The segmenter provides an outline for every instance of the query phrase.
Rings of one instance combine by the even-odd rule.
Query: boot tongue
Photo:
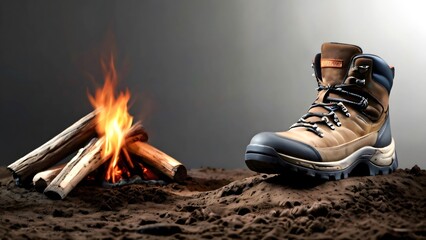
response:
[[[347,73],[350,63],[354,55],[362,54],[362,50],[360,47],[353,45],[338,43],[324,43],[321,48],[321,69],[322,81],[324,85],[335,85],[343,83],[344,78]]]

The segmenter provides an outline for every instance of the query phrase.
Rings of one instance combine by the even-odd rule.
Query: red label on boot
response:
[[[343,60],[339,59],[321,59],[321,66],[322,68],[326,67],[337,68],[341,68],[343,65]]]

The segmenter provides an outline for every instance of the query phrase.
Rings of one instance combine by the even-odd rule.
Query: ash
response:
[[[166,181],[162,180],[146,180],[142,179],[139,175],[135,175],[128,179],[122,179],[115,183],[111,183],[103,180],[102,187],[107,188],[111,188],[120,187],[128,185],[137,184],[143,184],[155,186],[164,186],[168,184]]]

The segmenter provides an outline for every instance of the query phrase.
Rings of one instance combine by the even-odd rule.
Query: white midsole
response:
[[[378,148],[370,146],[362,147],[364,148],[359,149],[347,157],[343,159],[338,161],[328,162],[316,162],[298,158],[279,153],[282,159],[291,163],[305,167],[321,170],[340,170],[345,169],[360,159],[368,159],[372,163],[379,166],[387,166],[391,165],[395,156],[395,143],[393,138],[391,144],[387,146],[382,148]]]

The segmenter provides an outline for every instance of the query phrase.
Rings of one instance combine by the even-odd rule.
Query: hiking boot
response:
[[[309,109],[288,131],[280,132],[263,132],[254,136],[247,148],[245,156],[245,161],[250,170],[263,173],[283,173],[288,170],[299,172],[329,180],[347,178],[350,173],[362,169],[366,170],[368,175],[387,174],[394,171],[398,166],[394,140],[391,135],[389,112],[389,95],[392,87],[394,75],[394,68],[389,66],[382,58],[371,54],[363,54],[360,47],[353,45],[337,43],[323,43],[321,53],[316,55],[312,65],[318,85],[318,93],[316,99]]]

